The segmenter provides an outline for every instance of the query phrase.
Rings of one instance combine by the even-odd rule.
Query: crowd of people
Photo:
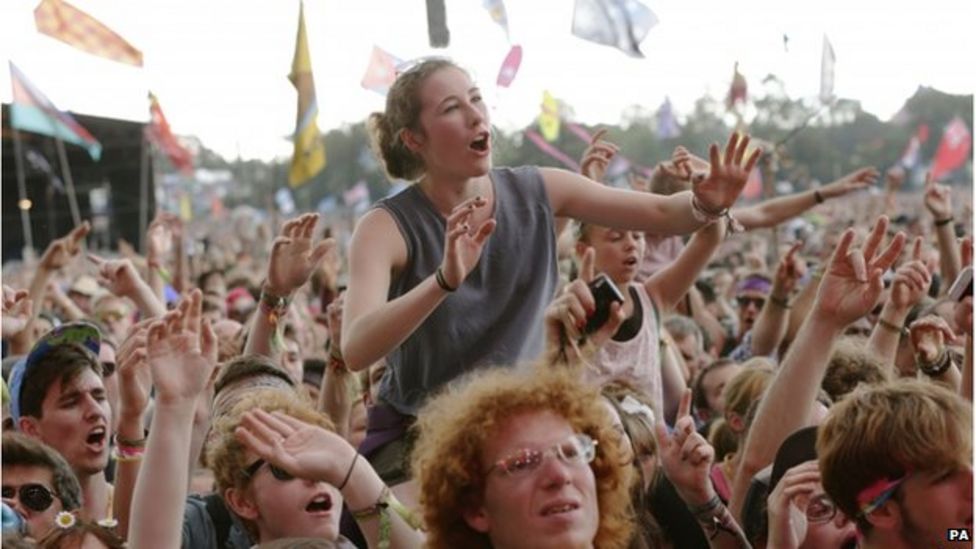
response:
[[[953,531],[962,546],[973,546],[971,211],[947,186],[928,179],[920,196],[895,193],[901,172],[884,173],[886,193],[870,193],[883,174],[868,166],[819,187],[741,207],[736,201],[764,151],[738,131],[700,156],[680,146],[647,177],[632,174],[628,190],[603,181],[618,148],[599,131],[581,159],[581,173],[538,167],[493,167],[489,112],[469,75],[452,61],[429,58],[397,76],[384,110],[368,120],[376,151],[390,177],[414,181],[405,191],[375,203],[341,245],[312,213],[272,226],[187,225],[171,214],[159,214],[146,231],[144,256],[125,243],[112,252],[86,250],[87,222],[51,243],[37,261],[4,266],[2,317],[4,396],[2,458],[3,546],[247,549],[251,547],[617,548],[902,548],[942,546]],[[186,241],[204,238],[207,249],[190,257]]]

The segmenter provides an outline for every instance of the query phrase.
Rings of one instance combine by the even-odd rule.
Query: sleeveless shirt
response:
[[[494,191],[496,228],[484,245],[480,259],[456,292],[449,294],[412,335],[387,356],[388,367],[380,386],[380,398],[403,414],[415,415],[430,394],[448,382],[479,367],[515,364],[536,359],[544,350],[544,311],[554,295],[558,280],[556,244],[552,211],[540,172],[536,167],[495,168],[489,172]],[[403,270],[393,276],[388,295],[388,301],[404,295],[437,270],[444,255],[446,220],[415,184],[401,193],[376,203],[393,217],[406,244],[407,260]]]

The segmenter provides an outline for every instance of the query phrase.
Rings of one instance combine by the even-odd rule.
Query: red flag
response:
[[[727,100],[727,104],[730,109],[734,108],[739,103],[745,103],[747,96],[747,84],[745,79],[738,69],[738,62],[736,62],[734,68],[734,73]]]
[[[377,92],[382,95],[386,95],[389,89],[396,80],[396,68],[402,61],[388,52],[374,45],[366,72],[361,81],[361,87]]]
[[[147,138],[164,152],[174,166],[181,172],[188,175],[193,173],[193,160],[192,155],[177,139],[172,133],[168,123],[155,96],[150,92],[150,109],[151,119],[146,131]]]
[[[937,180],[964,164],[969,157],[972,143],[972,136],[964,121],[957,116],[947,126],[944,132],[943,137],[934,158],[931,170],[932,178]]]
[[[506,56],[497,78],[497,85],[501,87],[507,87],[511,84],[515,77],[519,68],[522,58],[522,48],[518,45],[514,45]]]

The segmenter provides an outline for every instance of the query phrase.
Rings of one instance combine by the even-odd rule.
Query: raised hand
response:
[[[158,403],[162,405],[193,405],[205,388],[216,365],[216,337],[209,322],[201,323],[201,308],[202,294],[196,289],[181,301],[178,307],[150,325],[147,336],[147,354]]]
[[[27,290],[20,290],[16,291],[8,286],[2,285],[2,316],[2,338],[12,337],[25,329],[31,317],[32,305],[32,301]]]
[[[480,259],[483,247],[488,238],[495,229],[496,221],[490,218],[484,221],[472,232],[469,224],[469,220],[474,211],[485,206],[488,202],[483,198],[479,196],[468,200],[457,206],[447,218],[445,234],[445,252],[441,267],[445,283],[452,288],[458,288]]]
[[[589,145],[583,154],[581,161],[581,166],[580,170],[581,174],[594,181],[599,182],[604,182],[604,177],[608,166],[613,158],[619,150],[618,146],[608,141],[602,140],[602,137],[608,132],[604,128],[596,132],[592,137]]]
[[[592,247],[588,247],[582,258],[579,277],[565,286],[560,295],[550,303],[545,312],[547,339],[551,348],[560,348],[567,340],[576,341],[583,337],[588,317],[595,312],[596,306],[594,298],[588,284],[595,277],[594,270],[595,252]],[[612,337],[625,319],[621,304],[615,302],[610,305],[610,318],[601,328],[589,335],[589,340],[598,348]]]
[[[168,213],[160,212],[150,224],[147,230],[146,238],[147,240],[147,257],[153,260],[159,261],[166,257],[173,250],[174,236],[173,227],[174,223],[179,221],[175,215]]]
[[[81,243],[84,238],[90,231],[91,227],[87,221],[76,227],[67,235],[51,242],[40,259],[40,267],[50,271],[54,271],[64,267],[80,254]]]
[[[744,135],[740,140],[738,132],[731,134],[726,146],[724,157],[720,158],[718,145],[713,143],[710,147],[710,168],[707,175],[699,172],[692,172],[693,193],[702,207],[709,212],[719,212],[732,206],[738,198],[762,152],[761,148],[757,148],[746,160],[745,155],[751,137]]]
[[[804,243],[798,241],[793,244],[788,252],[783,257],[780,261],[775,275],[773,293],[774,297],[786,299],[790,296],[795,289],[798,282],[805,276],[807,267],[805,262],[795,255]]]
[[[148,357],[148,332],[153,320],[144,320],[133,326],[127,337],[120,345],[117,354],[116,361],[118,366],[120,397],[120,415],[141,418],[149,403],[152,385],[152,375],[149,368]]]
[[[767,499],[767,509],[769,521],[769,546],[781,549],[797,549],[806,538],[808,523],[805,510],[810,498],[819,489],[821,477],[817,461],[811,460],[787,470]]]
[[[318,214],[306,214],[288,221],[282,227],[280,235],[273,241],[267,274],[268,290],[275,296],[286,297],[305,284],[328,252],[335,246],[335,241],[331,238],[323,240],[313,247],[312,242],[313,234],[318,218]]]
[[[843,234],[828,265],[820,286],[814,307],[814,312],[829,323],[843,327],[869,313],[876,306],[884,288],[882,276],[899,256],[905,243],[905,235],[899,231],[882,253],[877,253],[885,237],[888,225],[888,217],[882,216],[877,220],[862,249],[851,249],[855,234],[853,229],[847,229]]]
[[[922,237],[916,237],[913,244],[912,260],[904,264],[897,269],[892,285],[890,299],[899,310],[907,310],[919,302],[927,295],[931,282],[931,275],[929,269],[922,260]]]
[[[933,180],[931,172],[927,172],[926,177],[924,191],[924,205],[937,221],[951,218],[953,212],[951,202],[951,191],[947,185],[937,183]]]
[[[888,193],[893,193],[899,190],[903,185],[905,178],[905,170],[898,165],[887,170],[885,175],[886,185],[886,189]]]
[[[98,269],[99,282],[110,290],[114,295],[131,297],[139,291],[140,284],[144,284],[130,259],[108,260],[104,259],[94,254],[88,254],[88,258]]]
[[[819,190],[820,194],[825,198],[832,198],[842,196],[846,194],[872,186],[876,183],[880,175],[879,171],[873,167],[864,167],[843,176],[835,181],[823,186]]]
[[[669,434],[663,419],[658,419],[655,429],[662,469],[686,504],[693,506],[700,506],[711,500],[716,494],[709,478],[709,474],[715,451],[702,436],[696,432],[693,418],[690,416],[691,390],[685,389],[680,402],[677,418],[673,432]]]
[[[910,338],[917,358],[924,363],[932,363],[941,355],[947,343],[954,343],[957,339],[945,319],[936,315],[928,315],[913,322],[910,327]]]
[[[269,413],[259,408],[244,414],[235,432],[237,440],[261,458],[283,469],[297,478],[325,481],[335,486],[339,485],[355,454],[355,450],[337,434],[318,426],[306,423],[280,412]]]

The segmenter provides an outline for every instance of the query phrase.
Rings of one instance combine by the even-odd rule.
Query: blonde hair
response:
[[[593,544],[598,547],[624,547],[629,543],[634,526],[629,491],[634,478],[632,468],[620,465],[625,454],[612,430],[609,417],[596,388],[580,385],[576,369],[537,368],[531,371],[492,369],[468,376],[428,402],[418,417],[419,438],[413,453],[412,468],[421,490],[420,501],[427,530],[427,546],[435,548],[461,547],[472,548],[490,547],[489,537],[469,527],[463,516],[463,510],[472,506],[482,497],[485,487],[485,472],[481,463],[481,449],[511,418],[527,412],[550,411],[562,417],[577,431],[591,436],[597,443],[597,456],[590,466],[595,476],[600,522]]]
[[[822,387],[835,403],[848,394],[861,384],[877,385],[891,379],[883,362],[867,348],[867,338],[863,337],[845,336],[836,343],[828,365],[826,373],[822,382]]]
[[[385,170],[389,177],[410,180],[415,180],[423,174],[425,167],[421,158],[411,151],[402,140],[401,131],[405,129],[420,131],[419,121],[422,105],[419,95],[420,88],[430,75],[444,68],[453,68],[464,71],[456,63],[444,58],[434,58],[423,61],[398,76],[388,92],[384,112],[373,112],[368,119],[368,129],[375,154],[382,160]]]
[[[759,400],[770,383],[774,375],[772,363],[767,359],[759,357],[755,357],[742,364],[742,370],[731,379],[725,387],[723,391],[725,402],[725,417],[732,413],[736,414],[745,420],[752,403]]]
[[[824,490],[848,517],[857,517],[860,511],[857,499],[859,493],[880,479],[895,479],[913,471],[950,471],[969,466],[972,459],[972,409],[970,404],[954,393],[929,381],[906,379],[875,386],[860,386],[834,407],[818,430],[817,451]],[[856,520],[863,531],[870,530],[871,524],[863,517]]]

